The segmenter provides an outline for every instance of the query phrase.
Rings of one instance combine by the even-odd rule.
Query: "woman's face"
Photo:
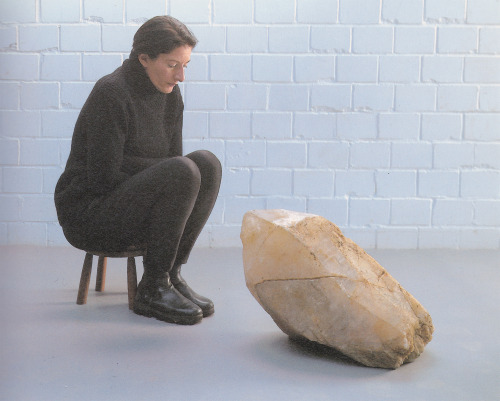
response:
[[[157,58],[151,59],[147,54],[139,54],[139,60],[154,86],[162,93],[171,93],[175,86],[179,82],[183,82],[185,78],[185,74],[184,70],[187,66],[190,60],[192,48],[188,45],[179,47],[168,53],[161,53]]]

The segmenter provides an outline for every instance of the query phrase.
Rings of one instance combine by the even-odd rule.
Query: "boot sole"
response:
[[[133,310],[135,314],[141,315],[147,317],[153,317],[157,319],[164,322],[177,324],[184,325],[193,325],[198,323],[203,319],[203,314],[195,315],[191,316],[181,315],[174,315],[161,312],[152,308],[148,305],[141,304],[135,301]]]

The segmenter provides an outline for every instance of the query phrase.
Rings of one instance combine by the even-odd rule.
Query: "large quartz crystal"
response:
[[[433,327],[431,317],[415,298],[409,293],[381,266],[359,246],[344,236],[337,226],[320,216],[283,210],[256,210],[245,213],[241,233],[245,279],[249,290],[282,331],[293,338],[304,338],[333,348],[366,366],[386,368],[395,368],[418,357],[432,337]]]

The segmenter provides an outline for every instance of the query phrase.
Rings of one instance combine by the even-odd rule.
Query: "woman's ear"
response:
[[[148,55],[146,54],[139,54],[138,59],[141,64],[145,69],[149,63],[150,59]]]

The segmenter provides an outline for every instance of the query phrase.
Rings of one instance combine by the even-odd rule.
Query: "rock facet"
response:
[[[293,338],[303,338],[334,348],[353,359],[367,366],[386,368],[395,368],[418,357],[432,337],[433,325],[429,314],[412,295],[405,290],[392,276],[359,246],[344,236],[336,225],[318,215],[279,210],[256,210],[245,213],[241,233],[245,278],[248,289],[283,332]]]

